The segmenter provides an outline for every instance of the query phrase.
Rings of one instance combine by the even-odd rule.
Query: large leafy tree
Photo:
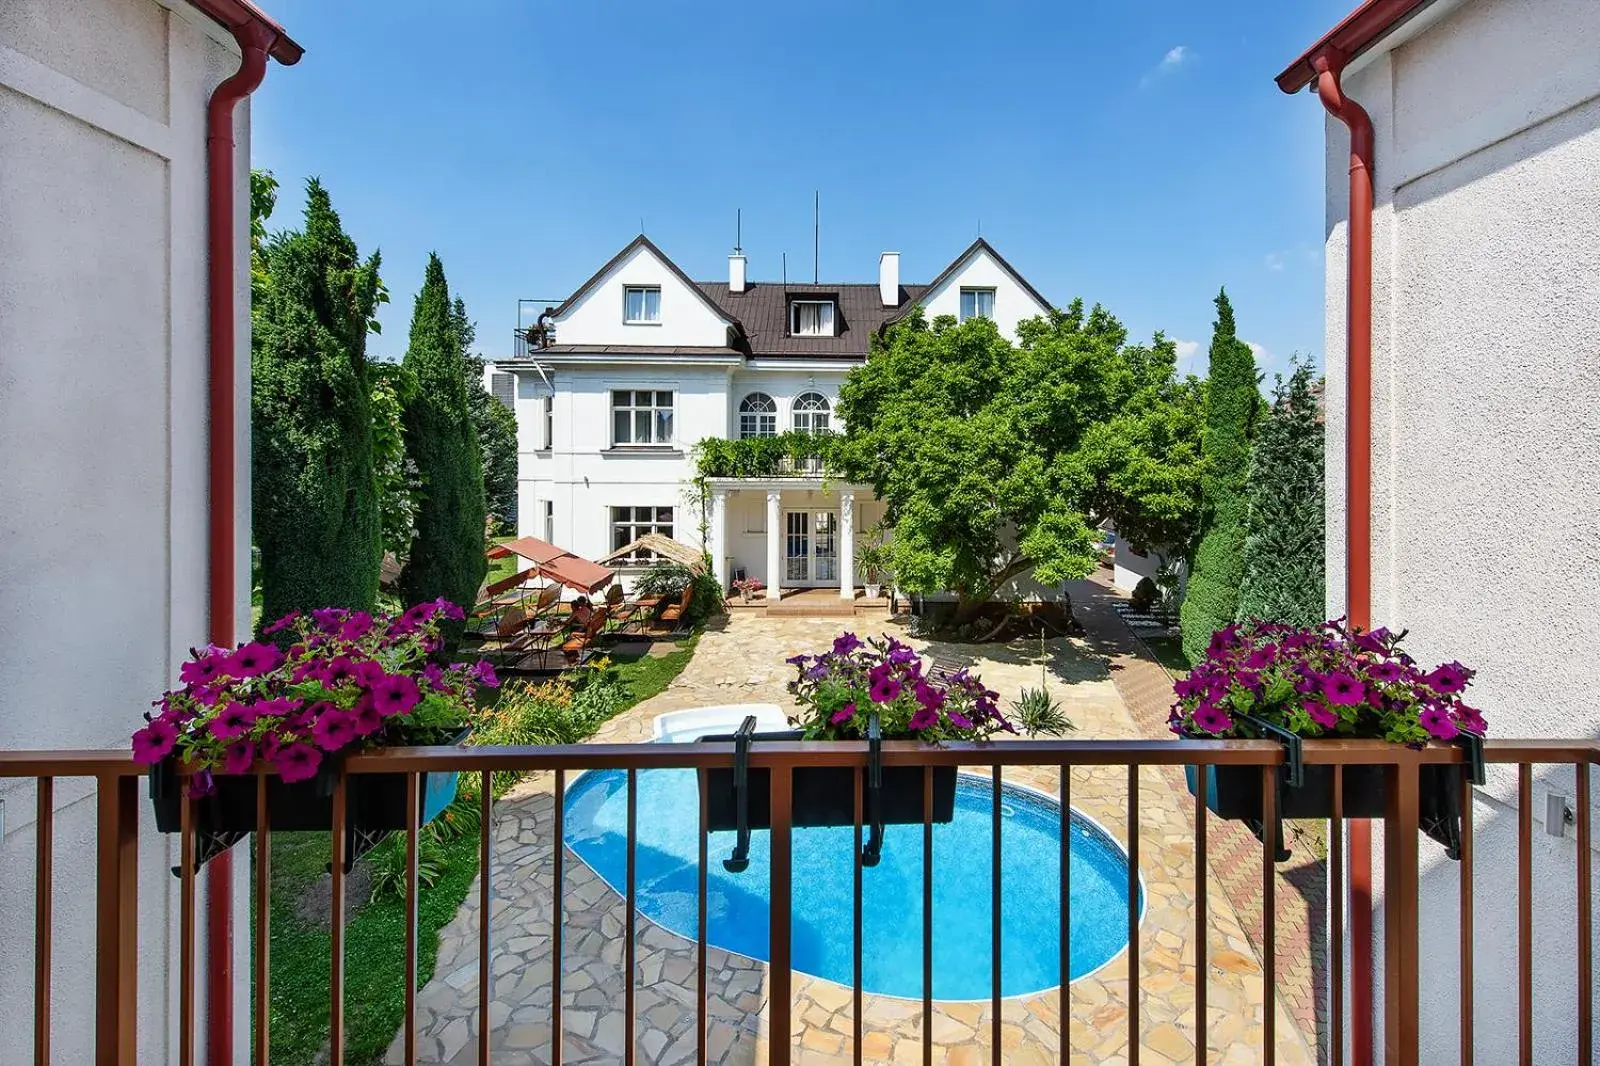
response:
[[[302,231],[281,233],[265,242],[260,259],[271,280],[256,288],[252,361],[252,458],[254,538],[260,552],[264,619],[272,619],[291,611],[331,605],[365,609],[372,607],[378,583],[380,545],[365,348],[377,304],[387,299],[379,275],[379,254],[360,260],[355,242],[344,233],[324,186],[310,179]]]
[[[452,317],[466,364],[465,371],[469,412],[478,437],[482,461],[487,510],[497,529],[508,532],[515,528],[517,480],[517,428],[515,416],[510,408],[493,397],[484,386],[485,361],[474,353],[476,329],[466,310],[463,300],[457,297],[452,305]]]
[[[1015,346],[984,318],[958,325],[946,315],[929,323],[918,313],[892,327],[864,365],[853,370],[841,388],[840,412],[847,431],[838,456],[848,477],[871,483],[886,505],[893,536],[886,549],[897,585],[911,592],[954,591],[959,597],[957,620],[969,617],[1009,580],[1030,570],[1044,583],[1084,577],[1098,564],[1095,525],[1109,517],[1130,535],[1166,543],[1191,532],[1199,485],[1199,392],[1197,383],[1175,378],[1175,345],[1158,335],[1151,346],[1129,345],[1122,324],[1098,305],[1086,317],[1080,300],[1067,310],[1021,324]]]
[[[1309,626],[1323,619],[1325,611],[1324,429],[1316,384],[1310,363],[1297,363],[1286,381],[1278,377],[1271,408],[1263,420],[1253,447],[1248,484],[1244,575],[1240,590],[1237,617]]]
[[[402,364],[415,376],[417,388],[404,413],[405,447],[418,475],[420,496],[415,517],[415,535],[399,582],[403,601],[412,605],[441,597],[470,609],[487,570],[483,474],[477,435],[469,413],[461,343],[442,263],[435,253],[429,257],[422,288],[416,299],[408,348]]]
[[[1203,451],[1206,462],[1200,536],[1180,616],[1184,652],[1193,663],[1203,657],[1213,632],[1236,619],[1244,570],[1247,503],[1246,488],[1251,439],[1261,401],[1253,352],[1237,335],[1233,311],[1224,289],[1215,300],[1217,315],[1209,355]]]

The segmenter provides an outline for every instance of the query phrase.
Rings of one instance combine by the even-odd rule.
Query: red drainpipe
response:
[[[209,548],[209,640],[230,648],[237,640],[235,611],[236,403],[236,306],[235,183],[233,118],[236,105],[261,84],[276,34],[254,21],[229,27],[243,54],[239,70],[216,87],[209,101],[207,116],[208,216],[209,390],[210,427],[208,544]],[[233,907],[231,851],[213,857],[207,868],[207,1062],[212,1066],[225,1066],[233,1061]]]
[[[1339,79],[1349,57],[1333,47],[1313,57],[1317,92],[1327,111],[1349,128],[1350,140],[1347,313],[1346,594],[1348,624],[1366,629],[1371,627],[1371,357],[1372,345],[1371,286],[1374,132],[1369,114],[1359,104],[1345,95]],[[1372,846],[1371,823],[1365,820],[1349,822],[1349,869],[1351,958],[1351,1053],[1355,1066],[1370,1066],[1373,1051]]]

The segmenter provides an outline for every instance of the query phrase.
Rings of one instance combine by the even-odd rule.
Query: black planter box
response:
[[[1463,767],[1455,764],[1441,765],[1430,764],[1419,767],[1419,802],[1420,824],[1422,832],[1444,846],[1450,859],[1460,858],[1460,803]],[[1208,766],[1207,808],[1224,819],[1247,822],[1260,838],[1262,819],[1262,772],[1260,766]],[[1333,767],[1323,764],[1304,764],[1302,785],[1287,785],[1288,766],[1278,766],[1277,813],[1280,819],[1330,819],[1333,815]],[[1342,767],[1343,818],[1382,819],[1387,812],[1387,767],[1380,765],[1353,764]],[[1197,795],[1197,766],[1184,767],[1190,795]],[[1280,860],[1287,857],[1287,851],[1281,851]]]
[[[351,774],[346,780],[346,866],[389,833],[407,829],[406,774]],[[215,775],[213,792],[194,801],[194,826],[200,838],[198,861],[203,862],[257,829],[257,775]],[[332,831],[332,791],[338,763],[337,756],[328,756],[311,779],[288,784],[275,775],[267,778],[268,825],[275,831]],[[171,756],[151,768],[149,787],[158,832],[172,834],[181,832],[182,779]],[[423,772],[419,781],[422,810],[418,828],[435,819],[456,798],[458,772]],[[468,734],[464,729],[450,738],[449,743],[460,744]]]
[[[792,826],[801,827],[846,826],[855,824],[854,767],[796,767],[793,771]],[[924,768],[919,766],[883,766],[880,815],[883,824],[921,824],[926,821],[924,807]],[[732,768],[706,770],[699,775],[706,799],[708,828],[714,832],[737,829],[737,805]],[[748,769],[748,827],[762,830],[771,826],[770,771],[764,768]],[[953,820],[957,767],[945,766],[933,768],[932,823],[948,823]],[[800,732],[755,733],[752,742],[801,740]],[[870,800],[866,799],[864,771],[863,826],[871,823]],[[702,737],[706,741],[733,742],[732,734]]]

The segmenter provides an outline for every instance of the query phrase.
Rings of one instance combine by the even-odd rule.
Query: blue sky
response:
[[[1347,11],[1353,0],[1159,0],[960,3],[835,0],[796,4],[486,0],[331,3],[326,0],[267,0],[272,12],[308,51],[296,68],[273,66],[253,105],[253,165],[272,169],[284,187],[272,226],[297,225],[305,176],[320,175],[362,252],[379,247],[392,299],[373,353],[403,355],[412,303],[430,249],[441,254],[454,293],[465,298],[485,355],[505,354],[520,298],[564,297],[643,228],[692,277],[724,280],[738,208],[752,277],[777,280],[787,250],[790,278],[812,275],[812,190],[821,193],[821,276],[828,281],[874,281],[880,251],[901,251],[903,281],[928,281],[980,231],[1053,302],[1101,301],[1140,338],[1158,329],[1198,348],[1183,363],[1203,374],[1217,287],[1227,285],[1244,338],[1262,347],[1265,370],[1280,370],[1294,351],[1322,359],[1323,111],[1312,96],[1280,94],[1271,77]]]

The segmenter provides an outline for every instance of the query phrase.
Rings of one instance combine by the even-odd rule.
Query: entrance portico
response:
[[[869,486],[829,482],[819,477],[785,477],[769,479],[710,479],[708,547],[724,589],[738,576],[760,579],[766,586],[768,603],[777,601],[785,590],[832,588],[846,601],[856,597],[855,540],[857,526],[879,509]]]

